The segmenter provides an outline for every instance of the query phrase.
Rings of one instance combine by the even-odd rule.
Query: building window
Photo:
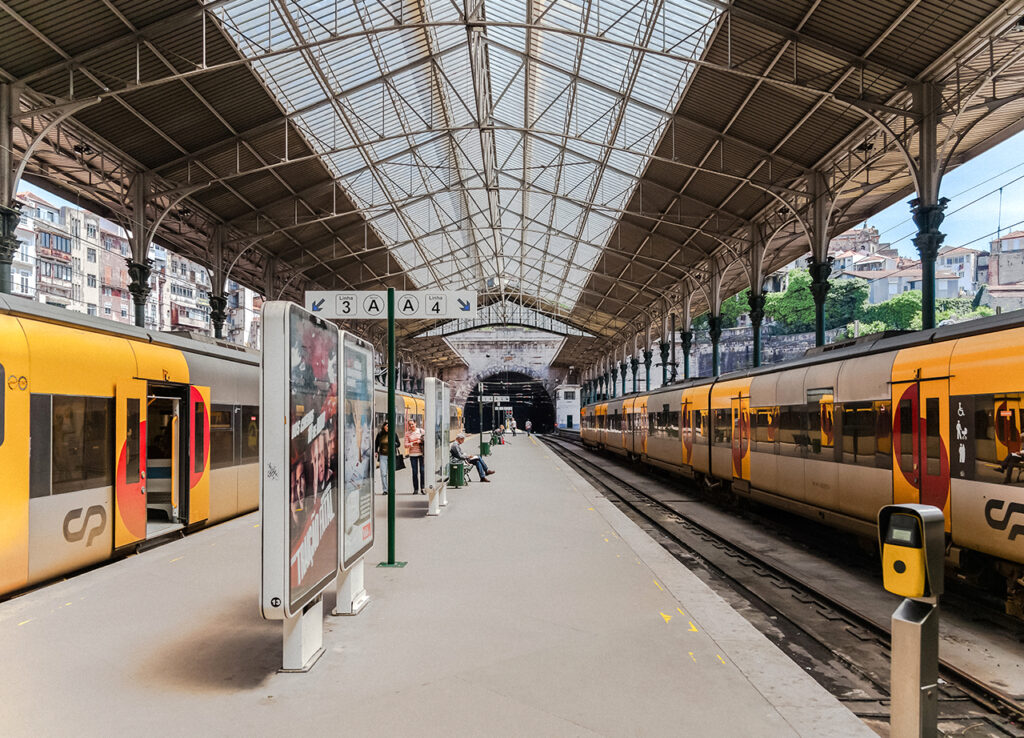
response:
[[[112,312],[111,307],[105,305],[104,310],[104,314],[108,316],[112,314]]]
[[[121,317],[123,318],[127,318],[127,310],[124,306],[121,309]]]
[[[87,223],[86,229],[88,238],[96,238],[98,231],[97,226],[91,223]]]
[[[91,316],[97,316],[97,305],[93,304],[88,304],[87,309],[87,314]]]
[[[87,275],[87,286],[92,287],[97,287],[97,279],[95,275],[89,274],[91,275]]]
[[[96,263],[97,259],[97,254],[95,248],[87,248],[87,261],[90,263]]]

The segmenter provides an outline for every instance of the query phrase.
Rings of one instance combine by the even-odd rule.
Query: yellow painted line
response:
[[[672,618],[672,616],[667,614],[663,612],[658,613],[663,617],[664,620],[667,624]]]
[[[185,556],[180,556],[173,559],[171,559],[169,563],[173,563],[182,559]]]
[[[592,507],[587,508],[588,511],[592,511],[596,510]]]
[[[720,654],[716,654],[717,659],[724,665],[726,665],[726,661],[724,659]]]
[[[18,622],[18,626],[22,626],[32,621],[32,619],[30,618],[28,619],[23,621],[19,623]]]
[[[677,607],[677,612],[678,610],[679,614],[684,616],[684,618],[686,614],[685,613],[681,608]]]
[[[689,623],[689,631],[692,632],[698,632],[698,628],[696,627],[692,621],[688,621]]]
[[[254,526],[253,524],[253,528],[259,528],[260,526],[259,524],[255,524]]]
[[[697,661],[693,652],[689,652],[688,651],[689,655],[694,663],[697,663]]]
[[[610,542],[608,538],[606,537],[605,536],[604,540],[607,544],[608,543]]]
[[[662,585],[656,580],[652,580],[656,586],[657,586],[660,591],[664,591],[664,589]]]

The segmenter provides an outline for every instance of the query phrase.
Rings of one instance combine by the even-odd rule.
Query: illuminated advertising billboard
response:
[[[261,398],[264,420],[261,426],[261,506],[263,553],[261,608],[265,618],[294,617],[332,581],[337,573],[339,488],[338,387],[339,338],[337,328],[291,303],[271,302],[263,307],[264,348],[261,377]]]
[[[375,436],[373,398],[373,353],[366,343],[346,333],[343,340],[342,395],[343,460],[342,465],[343,484],[342,495],[343,517],[339,545],[343,556],[342,567],[347,569],[372,547],[374,534],[373,441]]]

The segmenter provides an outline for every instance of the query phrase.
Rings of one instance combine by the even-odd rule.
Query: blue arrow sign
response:
[[[320,299],[313,302],[312,307],[312,312],[317,312],[321,311],[325,302],[325,299]]]
[[[471,305],[468,301],[458,298],[457,302],[461,311],[465,311],[466,312],[470,311]]]

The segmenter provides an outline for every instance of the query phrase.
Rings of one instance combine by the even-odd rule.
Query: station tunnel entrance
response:
[[[500,422],[497,412],[492,412],[492,403],[484,402],[481,409],[479,384],[483,384],[483,396],[508,396],[513,415],[520,431],[524,432],[526,420],[531,420],[534,432],[549,432],[555,427],[555,408],[553,400],[541,382],[523,373],[517,372],[500,372],[483,378],[473,390],[467,399],[464,412],[465,426],[467,434],[479,433],[482,415],[483,430],[488,431]]]

